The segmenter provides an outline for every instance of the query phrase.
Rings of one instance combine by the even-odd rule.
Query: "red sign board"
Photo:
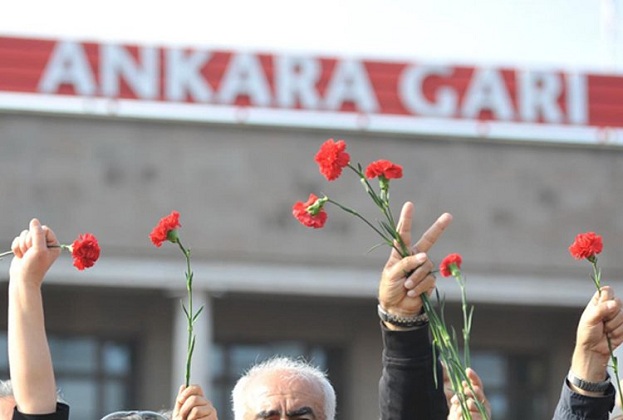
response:
[[[258,124],[303,126],[460,136],[482,136],[528,140],[623,144],[623,77],[544,70],[457,66],[435,63],[378,61],[343,58],[269,54],[239,51],[225,51],[95,43],[63,40],[46,40],[0,37],[0,108],[75,113],[91,113],[130,117],[182,119]]]

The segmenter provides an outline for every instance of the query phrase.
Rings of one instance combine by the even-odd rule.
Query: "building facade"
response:
[[[376,303],[378,280],[389,251],[383,247],[368,252],[380,240],[365,224],[334,207],[326,207],[330,217],[324,229],[310,230],[300,225],[290,214],[293,203],[321,192],[375,219],[375,209],[356,178],[349,172],[330,184],[318,172],[313,156],[326,138],[345,139],[353,161],[365,164],[383,158],[403,165],[404,177],[391,183],[391,197],[396,215],[405,200],[415,202],[415,236],[420,235],[443,211],[452,213],[455,221],[429,255],[437,263],[450,252],[463,254],[468,297],[475,306],[472,347],[474,366],[482,376],[497,419],[549,418],[570,362],[578,318],[594,290],[588,263],[574,261],[566,250],[577,233],[591,230],[603,235],[605,248],[600,260],[605,282],[623,293],[623,267],[619,255],[623,247],[623,153],[615,130],[610,144],[583,138],[601,132],[591,122],[595,115],[577,111],[567,97],[559,123],[544,104],[534,125],[515,118],[511,136],[504,122],[483,122],[480,114],[467,129],[454,117],[428,131],[397,119],[397,128],[382,128],[392,121],[374,118],[380,111],[344,122],[339,111],[306,111],[304,103],[285,111],[269,105],[262,121],[260,103],[235,105],[232,116],[184,117],[183,112],[218,112],[220,106],[181,109],[165,100],[130,110],[126,91],[140,91],[126,72],[117,99],[83,98],[89,85],[74,61],[64,58],[65,74],[41,77],[39,94],[4,88],[0,118],[0,192],[3,204],[0,222],[0,243],[5,250],[33,216],[52,227],[63,243],[86,231],[97,235],[103,252],[95,268],[77,272],[64,254],[53,268],[44,287],[46,318],[58,381],[75,417],[88,420],[117,409],[143,408],[158,409],[170,406],[183,375],[186,333],[181,303],[185,301],[184,258],[171,243],[155,249],[147,236],[158,220],[173,210],[181,212],[181,238],[192,251],[195,306],[204,308],[196,326],[197,340],[192,380],[202,385],[224,419],[230,418],[229,393],[237,377],[254,362],[276,354],[304,356],[327,370],[338,394],[339,419],[378,419],[377,387],[381,369],[381,345]],[[451,280],[438,278],[439,291],[446,300],[446,318],[460,330],[459,288]],[[494,94],[479,105],[494,120],[507,111]],[[355,88],[343,108],[375,106]],[[261,99],[261,93],[248,86],[242,102]],[[221,84],[214,95],[241,95],[232,80],[229,94]],[[456,111],[469,120],[466,92]],[[6,312],[0,315],[0,340],[6,341]],[[582,96],[571,80],[565,96]],[[0,372],[8,376],[7,356],[0,358]],[[133,56],[148,60],[147,53],[128,49]],[[350,86],[357,85],[356,71],[350,70]],[[7,258],[2,280],[9,281]],[[81,74],[83,86],[68,75]],[[107,80],[102,69],[93,80]],[[562,138],[546,139],[548,133],[559,133]],[[404,83],[424,76],[410,75]],[[239,76],[239,85],[252,76]],[[425,106],[414,99],[411,107]],[[298,112],[307,113],[301,124]]]

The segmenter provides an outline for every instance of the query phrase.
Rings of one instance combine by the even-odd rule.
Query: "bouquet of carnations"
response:
[[[403,257],[411,255],[411,251],[398,232],[397,225],[390,208],[390,180],[402,178],[402,167],[388,160],[378,160],[371,163],[364,169],[362,165],[351,163],[350,155],[346,151],[346,143],[342,140],[329,139],[323,143],[315,157],[321,173],[329,181],[333,181],[340,177],[345,167],[353,171],[368,195],[382,215],[382,220],[378,221],[378,226],[372,223],[357,211],[336,201],[326,195],[319,197],[312,193],[305,202],[301,201],[295,203],[292,210],[294,217],[303,225],[313,228],[322,228],[327,221],[326,204],[332,204],[358,218],[378,234],[386,245],[395,249]],[[469,338],[472,310],[468,312],[465,300],[464,278],[460,273],[460,256],[454,254],[443,260],[441,267],[442,274],[448,273],[458,279],[462,292],[464,323],[463,333],[464,343],[464,357],[460,356],[456,335],[446,327],[442,311],[438,313],[426,293],[421,296],[425,312],[428,316],[435,348],[446,369],[454,392],[459,398],[463,418],[468,419],[472,417],[467,405],[467,397],[464,391],[464,384],[472,387],[465,370],[469,365]],[[489,418],[484,405],[479,401],[475,401],[483,418]],[[378,179],[378,190],[371,185],[372,179]]]

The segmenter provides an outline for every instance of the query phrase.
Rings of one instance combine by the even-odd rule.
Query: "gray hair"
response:
[[[160,420],[165,419],[170,420],[172,417],[172,412],[166,410],[157,412],[151,411],[143,411],[134,410],[130,411],[120,411],[109,414],[105,416],[100,420]]]
[[[286,357],[274,357],[251,367],[237,382],[232,392],[232,402],[235,420],[242,420],[244,415],[245,407],[245,392],[247,384],[254,378],[271,372],[286,371],[290,374],[289,378],[299,378],[319,385],[322,391],[324,402],[324,415],[327,420],[334,420],[336,409],[336,396],[335,391],[328,379],[327,374],[316,367],[303,360],[296,360]]]
[[[14,396],[13,395],[13,391],[12,384],[10,380],[0,380],[0,398],[5,398]]]

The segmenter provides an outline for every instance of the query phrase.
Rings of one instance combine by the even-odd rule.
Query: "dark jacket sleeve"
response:
[[[57,403],[56,412],[48,414],[36,415],[31,415],[20,413],[16,408],[14,411],[13,420],[69,420],[69,406],[63,403]]]
[[[443,377],[441,365],[438,361],[433,362],[433,354],[432,347],[427,326],[409,331],[393,331],[386,328],[381,321],[383,343],[382,374],[379,384],[379,393],[381,420],[446,420],[448,415],[448,406],[443,390]],[[437,385],[435,384],[433,363],[435,363],[438,377]]]
[[[615,387],[611,384],[604,397],[591,397],[582,395],[575,392],[571,389],[565,378],[562,389],[559,401],[554,414],[553,420],[608,420],[609,414],[614,407],[615,401]]]

